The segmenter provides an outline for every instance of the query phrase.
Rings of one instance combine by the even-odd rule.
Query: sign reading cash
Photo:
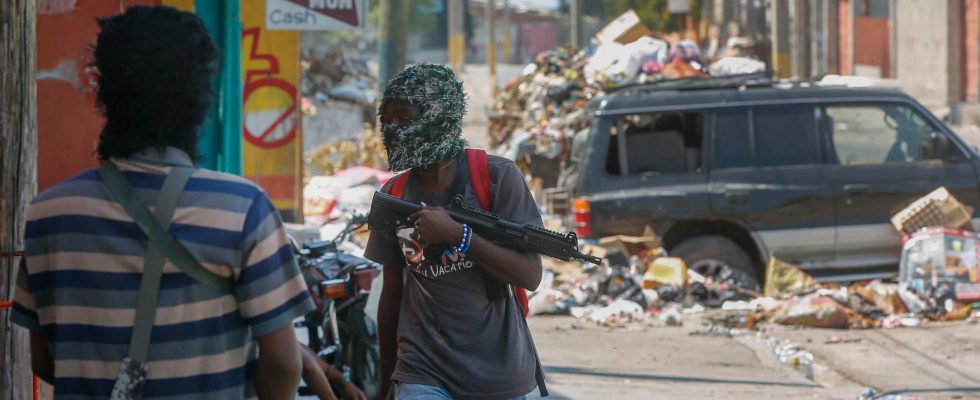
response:
[[[266,0],[266,9],[265,28],[271,30],[351,30],[363,28],[365,24],[367,11],[366,0]]]

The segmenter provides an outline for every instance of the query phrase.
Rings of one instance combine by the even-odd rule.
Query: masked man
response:
[[[543,274],[539,256],[497,246],[451,218],[443,208],[459,195],[466,205],[488,209],[503,218],[522,224],[541,224],[541,216],[522,176],[512,161],[470,149],[460,133],[467,99],[461,82],[444,66],[426,64],[409,67],[392,79],[384,93],[379,110],[383,138],[391,171],[405,171],[386,184],[382,191],[424,205],[423,210],[409,218],[409,224],[391,237],[372,230],[365,256],[384,265],[384,284],[379,307],[382,386],[383,394],[392,389],[398,399],[520,399],[537,386],[546,396],[540,364],[517,294],[537,287]]]

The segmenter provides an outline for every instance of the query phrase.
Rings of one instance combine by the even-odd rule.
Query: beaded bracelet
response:
[[[463,234],[461,240],[460,246],[451,246],[452,250],[456,253],[464,254],[468,251],[472,234],[472,230],[466,223],[462,224],[463,230]]]

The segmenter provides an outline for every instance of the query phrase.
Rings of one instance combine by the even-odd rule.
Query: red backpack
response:
[[[492,196],[490,188],[490,184],[491,180],[489,174],[488,161],[488,157],[485,151],[477,149],[466,149],[467,162],[470,178],[470,182],[482,209],[488,211],[492,211]],[[409,176],[407,172],[396,176],[389,194],[396,197],[401,198]],[[525,316],[527,316],[529,311],[528,304],[528,297],[525,288],[511,285],[513,292]]]

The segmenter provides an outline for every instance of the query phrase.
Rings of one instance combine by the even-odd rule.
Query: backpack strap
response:
[[[489,174],[489,163],[487,154],[484,150],[476,149],[466,149],[467,161],[470,177],[471,185],[479,201],[481,208],[487,211],[493,211],[493,202],[491,190],[491,178]],[[525,289],[517,286],[512,286],[514,295],[525,317],[529,314],[529,300]]]
[[[404,189],[408,180],[410,170],[402,173],[398,175],[393,178],[395,180],[390,190],[389,194],[400,199],[404,193]]]
[[[467,149],[466,151],[468,168],[472,187],[480,204],[481,208],[487,211],[492,211],[493,205],[490,187],[491,179],[489,175],[488,156],[484,150],[476,149]]]

